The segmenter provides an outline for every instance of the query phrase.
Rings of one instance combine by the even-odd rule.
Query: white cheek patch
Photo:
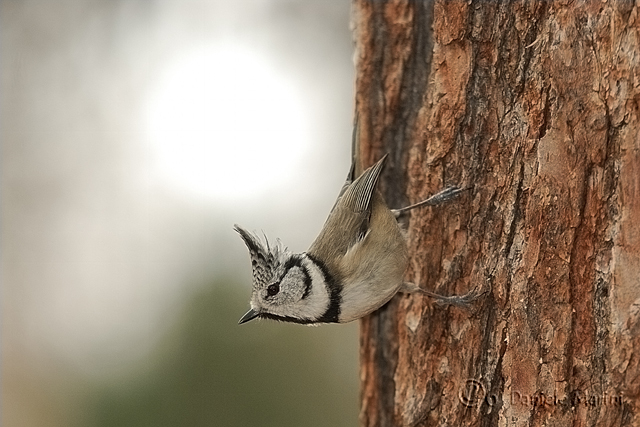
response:
[[[295,266],[291,268],[281,280],[280,283],[280,293],[273,298],[282,304],[293,304],[298,301],[305,292],[306,284],[305,284],[307,275],[305,273],[302,267]]]

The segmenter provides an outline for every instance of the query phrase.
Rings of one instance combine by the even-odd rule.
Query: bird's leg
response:
[[[422,293],[435,299],[437,304],[446,305],[454,305],[464,307],[468,306],[488,291],[484,290],[482,291],[477,287],[466,294],[462,295],[444,296],[421,288],[416,284],[409,282],[404,282],[399,292],[412,293]],[[461,193],[468,188],[461,188],[454,186],[450,186],[433,195],[425,200],[403,208],[397,209],[393,209],[392,212],[397,219],[407,212],[413,209],[424,206],[431,206],[446,202],[456,197]]]
[[[478,299],[488,291],[486,290],[481,290],[477,287],[463,295],[444,296],[421,288],[416,284],[409,282],[404,282],[399,291],[406,293],[422,293],[435,299],[437,304],[442,305],[453,305],[461,307],[467,307]]]
[[[422,201],[406,207],[397,209],[393,209],[392,211],[396,218],[398,218],[405,213],[413,209],[424,206],[431,206],[446,202],[454,198],[460,194],[465,189],[453,186],[446,188],[426,199]]]

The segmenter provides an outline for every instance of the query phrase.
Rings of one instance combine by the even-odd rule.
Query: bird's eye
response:
[[[277,294],[278,293],[280,289],[278,284],[272,284],[267,287],[267,292],[269,296],[273,296]]]

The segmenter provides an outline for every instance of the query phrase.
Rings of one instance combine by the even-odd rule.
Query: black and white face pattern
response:
[[[306,254],[294,254],[278,246],[270,247],[268,243],[264,244],[255,236],[236,225],[236,229],[247,245],[251,256],[253,271],[253,285],[251,301],[251,310],[241,320],[241,324],[256,317],[306,324],[337,322],[339,314],[339,290],[334,285],[325,269],[318,261]]]

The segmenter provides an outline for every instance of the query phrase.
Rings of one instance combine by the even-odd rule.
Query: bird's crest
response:
[[[259,288],[271,281],[276,270],[282,261],[282,257],[287,249],[282,247],[278,240],[274,246],[270,245],[265,235],[264,243],[254,234],[249,232],[236,224],[234,228],[240,235],[247,247],[250,254],[253,273],[253,289]]]

